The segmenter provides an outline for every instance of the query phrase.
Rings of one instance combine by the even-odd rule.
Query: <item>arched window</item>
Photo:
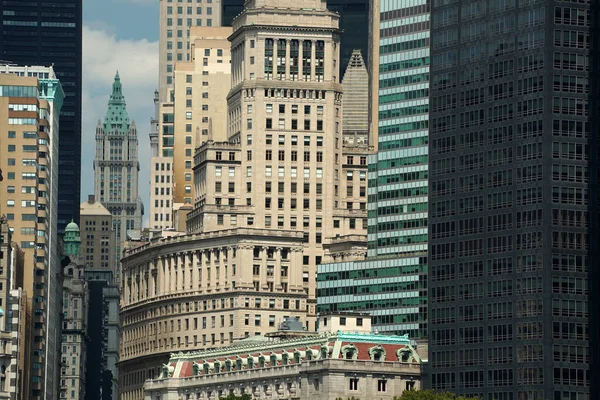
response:
[[[375,346],[369,349],[369,353],[371,360],[376,361],[385,361],[386,357],[386,352],[384,348],[380,345]]]
[[[321,359],[326,359],[328,357],[328,353],[329,351],[328,346],[324,345],[325,346],[321,346],[321,352],[320,350],[321,355]]]
[[[358,359],[358,350],[354,344],[349,344],[341,348],[341,354],[344,359],[350,360],[354,360]]]

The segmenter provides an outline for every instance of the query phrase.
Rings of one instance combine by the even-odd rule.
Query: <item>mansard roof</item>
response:
[[[243,340],[232,346],[212,350],[172,353],[169,362],[163,365],[162,379],[176,379],[187,378],[198,375],[208,375],[218,373],[245,370],[256,368],[266,368],[296,364],[306,361],[325,359],[339,359],[390,362],[412,365],[421,364],[421,360],[407,335],[399,336],[354,333],[338,331],[339,332],[319,334],[284,340]]]

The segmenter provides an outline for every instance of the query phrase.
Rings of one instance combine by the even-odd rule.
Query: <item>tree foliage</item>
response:
[[[401,396],[396,400],[477,400],[472,398],[467,399],[466,397],[462,396],[458,396],[453,393],[445,392],[436,392],[432,390],[408,390],[403,392]]]

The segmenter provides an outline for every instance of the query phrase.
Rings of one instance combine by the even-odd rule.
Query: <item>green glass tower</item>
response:
[[[427,244],[429,76],[429,23],[428,0],[403,1],[381,0],[373,3],[371,17],[374,41],[371,57],[377,57],[371,64],[371,72],[378,82],[378,91],[373,106],[377,104],[378,153],[369,157],[368,186],[368,248],[366,261],[333,263],[320,266],[318,272],[318,308],[320,312],[345,311],[366,311],[371,313],[373,328],[382,332],[407,333],[414,338],[427,337]]]

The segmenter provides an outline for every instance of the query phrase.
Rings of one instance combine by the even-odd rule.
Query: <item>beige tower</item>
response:
[[[237,340],[274,331],[279,323],[289,316],[297,317],[308,330],[314,330],[316,323],[316,265],[323,261],[323,245],[337,236],[365,235],[366,174],[357,171],[366,168],[366,156],[356,156],[356,165],[347,166],[342,139],[342,86],[339,81],[339,42],[338,15],[327,10],[325,1],[256,0],[247,2],[245,11],[235,21],[230,40],[231,82],[208,81],[208,85],[232,85],[226,99],[208,99],[209,108],[226,106],[226,114],[214,113],[215,122],[227,122],[223,136],[218,129],[197,147],[193,159],[193,209],[189,215],[186,234],[155,239],[128,250],[123,260],[121,368],[122,399],[142,399],[144,380],[161,376],[158,366],[168,358],[169,353],[226,346]],[[198,47],[194,61],[219,64],[218,45]],[[174,98],[177,103],[189,85],[181,85],[177,71]],[[191,75],[193,97],[196,90],[195,74],[182,71],[192,66],[181,64],[182,76]],[[354,189],[350,200],[345,185],[352,180]],[[223,47],[223,61],[228,57]],[[365,189],[359,192],[359,182]]]
[[[227,39],[232,33],[232,27],[191,27],[190,32],[190,49],[191,61],[175,63],[174,113],[173,180],[173,203],[191,205],[194,197],[193,176],[193,160],[195,148],[207,140],[222,141],[227,140],[227,119],[223,117],[227,114],[227,98],[231,85],[231,66],[230,45]]]
[[[161,102],[172,102],[171,95],[173,88],[173,73],[176,62],[191,61],[189,54],[190,42],[190,27],[204,27],[219,26],[221,22],[221,0],[176,2],[172,0],[159,0],[160,15],[159,24],[159,52],[160,56],[159,67],[159,97]]]

